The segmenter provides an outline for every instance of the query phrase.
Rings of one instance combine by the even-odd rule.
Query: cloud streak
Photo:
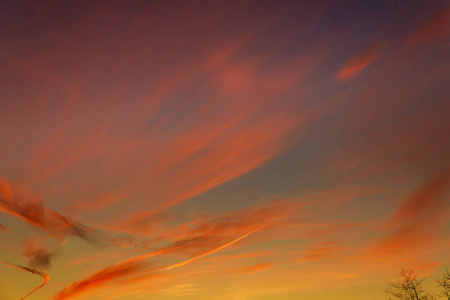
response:
[[[33,294],[40,289],[46,285],[50,279],[50,276],[47,274],[43,272],[33,269],[25,267],[19,265],[11,264],[2,260],[0,260],[0,263],[2,263],[10,267],[25,271],[33,274],[41,276],[44,280],[44,281],[41,285],[37,287],[29,293],[20,299],[21,300],[22,300],[28,297]]]
[[[390,268],[407,259],[442,261],[448,242],[439,244],[442,235],[449,235],[444,216],[447,181],[427,178],[449,163],[448,80],[448,8],[439,0],[414,2],[370,1],[361,6],[349,1],[285,1],[282,6],[270,1],[230,1],[219,3],[195,0],[174,5],[167,1],[80,1],[69,4],[57,1],[37,6],[26,1],[10,1],[0,9],[0,39],[10,41],[0,48],[1,65],[0,72],[0,169],[5,179],[0,180],[0,212],[8,215],[0,227],[0,242],[8,246],[0,251],[16,251],[23,265],[40,271],[52,267],[52,283],[38,293],[64,298],[165,297],[163,291],[178,287],[181,294],[190,292],[188,283],[199,289],[198,298],[213,299],[215,294],[226,299],[242,298],[272,297],[325,298],[311,290],[333,291],[336,286],[343,287],[341,298],[349,298],[347,287],[387,276],[379,259],[394,261]],[[367,264],[367,251],[378,261]],[[19,282],[6,288],[20,291]],[[404,200],[395,213],[391,206]]]
[[[100,288],[106,285],[111,282],[133,274],[140,270],[144,269],[144,265],[142,262],[143,258],[139,259],[133,259],[127,260],[118,264],[110,266],[80,281],[74,283],[66,287],[56,294],[53,299],[57,300],[70,299],[75,297],[87,291]]]
[[[203,257],[213,254],[227,247],[228,247],[242,239],[265,227],[266,226],[262,226],[255,229],[230,242],[226,244],[209,251],[190,259],[170,266],[166,268],[166,270],[170,270],[171,269],[180,267],[192,262]]]
[[[409,45],[417,46],[429,42],[437,42],[441,40],[444,40],[446,36],[450,35],[450,9],[445,9],[439,14],[426,23],[413,34],[408,41]]]
[[[447,215],[449,204],[447,198],[450,186],[450,169],[449,167],[431,178],[421,186],[416,189],[409,197],[398,209],[389,221],[384,225],[384,230],[391,231],[391,233],[378,241],[371,251],[375,256],[398,255],[402,255],[406,252],[412,252],[412,250],[426,246],[435,241],[441,230],[448,221]]]
[[[117,285],[130,284],[150,278],[157,277],[172,269],[181,267],[222,250],[242,240],[267,226],[274,225],[285,218],[288,211],[294,215],[290,202],[274,201],[264,205],[260,205],[212,217],[191,221],[174,229],[172,233],[166,234],[155,238],[156,241],[172,241],[171,245],[163,248],[130,258],[106,268],[68,286],[55,295],[54,300],[70,299],[88,291],[104,287],[114,281]],[[145,261],[159,255],[175,255],[195,255],[194,257],[166,267],[155,267],[150,265]],[[236,239],[231,236],[241,234]]]
[[[338,75],[338,79],[343,80],[349,80],[354,78],[358,76],[367,68],[371,65],[378,59],[380,55],[380,51],[384,44],[385,43],[378,42],[365,49],[360,53],[354,57],[351,58],[345,62],[343,68],[339,71]]]
[[[199,259],[215,253],[243,239],[253,233],[261,229],[262,226],[243,235],[228,243],[190,259],[170,266],[165,268],[149,268],[149,266],[144,262],[151,257],[174,251],[171,247],[141,255],[124,261],[115,265],[106,268],[80,281],[74,283],[68,286],[55,295],[53,299],[57,300],[70,299],[75,297],[90,290],[101,288],[111,282],[142,272],[148,273],[149,270],[154,275],[163,271],[180,267]],[[132,279],[125,282],[127,284],[134,281]],[[148,276],[147,274],[144,278]]]
[[[304,252],[302,257],[301,258],[302,261],[314,261],[319,260],[332,255],[337,251],[343,248],[338,246],[337,246],[335,241],[329,241],[325,242],[322,242],[315,245],[311,248],[307,250]]]
[[[0,231],[5,231],[3,232],[11,233],[11,231],[10,230],[0,223]]]
[[[88,229],[82,225],[68,219],[61,214],[51,209],[44,206],[42,199],[34,199],[30,201],[25,200],[21,200],[13,196],[9,184],[6,180],[0,179],[0,210],[24,221],[62,240],[63,240],[66,235],[72,235],[87,239],[88,239]]]

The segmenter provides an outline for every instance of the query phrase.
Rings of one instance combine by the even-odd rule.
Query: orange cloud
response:
[[[383,256],[398,255],[402,255],[406,252],[411,253],[418,248],[426,247],[435,241],[441,230],[448,221],[448,204],[446,200],[450,186],[450,168],[448,168],[433,177],[421,186],[417,188],[403,204],[399,208],[392,217],[385,225],[385,229],[393,232],[378,241],[371,250],[372,254],[379,257]]]
[[[411,36],[408,41],[408,44],[417,46],[426,43],[426,42],[443,40],[447,36],[450,34],[450,9],[445,9],[445,10],[426,23]]]
[[[2,263],[10,267],[25,271],[33,274],[41,276],[44,280],[44,281],[42,284],[20,299],[21,300],[22,300],[33,294],[40,289],[46,285],[50,279],[50,276],[44,272],[38,271],[34,269],[29,268],[18,265],[8,263],[2,260],[0,260],[0,263]]]
[[[0,223],[0,231],[2,231],[6,232],[11,233],[10,230]]]
[[[265,204],[252,206],[251,207],[215,216],[205,216],[194,219],[173,229],[169,232],[155,238],[157,240],[167,240],[172,241],[173,245],[167,249],[168,251],[191,256],[193,255],[197,256],[212,248],[220,247],[234,238],[235,236],[244,235],[255,230],[255,228],[262,228],[266,226],[267,230],[283,227],[285,223],[289,223],[291,218],[300,214],[300,206],[288,201],[275,200]]]
[[[28,260],[28,265],[34,268],[39,269],[47,269],[51,267],[51,260],[56,255],[55,251],[51,250],[47,247],[43,245],[39,245],[37,241],[31,238],[27,238],[23,243],[24,248],[23,257],[26,257]]]
[[[163,270],[168,270],[183,266],[196,260],[217,252],[235,243],[260,229],[261,228],[257,228],[228,243],[204,253],[186,261],[169,266],[163,269],[149,268],[144,261],[151,257],[169,252],[174,252],[173,247],[170,247],[131,258],[115,265],[106,268],[80,281],[74,283],[66,287],[53,297],[56,300],[70,299],[88,291],[100,288],[113,281],[116,281],[132,275],[138,275],[139,271],[146,274],[143,276],[139,276],[135,278],[123,281],[122,284],[128,284],[154,277],[155,275]],[[149,270],[153,275],[148,275]]]
[[[179,267],[183,266],[196,260],[201,258],[215,253],[227,247],[228,247],[244,238],[255,232],[259,230],[264,227],[258,227],[258,228],[251,231],[232,241],[228,243],[209,251],[190,259],[176,264],[170,266],[166,268],[168,270]]]
[[[9,184],[6,180],[0,179],[0,210],[18,218],[38,228],[47,232],[60,239],[62,239],[67,235],[73,235],[87,239],[88,237],[88,229],[82,225],[68,219],[61,214],[44,206],[42,199],[34,199],[30,201],[21,200],[13,196]]]
[[[82,211],[93,210],[100,210],[113,205],[119,201],[120,197],[119,196],[112,193],[104,192],[97,197],[91,198],[83,201],[75,202],[73,206],[74,209]]]
[[[162,271],[166,271],[183,266],[196,260],[206,257],[230,246],[269,225],[274,225],[291,213],[295,214],[288,202],[274,201],[264,205],[260,205],[217,216],[201,218],[175,228],[174,232],[157,237],[154,240],[172,240],[172,245],[137,256],[106,268],[80,281],[73,283],[58,293],[54,298],[59,300],[72,298],[90,290],[101,288],[114,281],[117,285],[124,284],[131,284],[159,276]],[[170,254],[195,256],[187,260],[163,268],[149,267],[144,261],[156,256]]]
[[[78,207],[82,210],[101,209],[114,204],[124,219],[122,230],[128,225],[128,232],[148,234],[148,229],[132,224],[133,215],[150,209],[158,211],[200,194],[263,165],[285,150],[293,142],[292,135],[298,133],[317,117],[300,109],[304,98],[292,93],[332,52],[332,47],[324,47],[327,39],[320,39],[302,54],[276,65],[269,62],[284,57],[278,52],[261,46],[256,53],[248,53],[265,33],[262,29],[270,24],[263,18],[238,31],[239,35],[212,42],[208,31],[198,32],[200,24],[187,28],[184,42],[167,40],[178,27],[167,28],[168,34],[162,37],[149,25],[153,21],[143,19],[137,30],[149,38],[138,42],[128,35],[130,45],[137,42],[140,48],[163,49],[167,41],[172,49],[182,49],[185,42],[206,35],[191,51],[171,57],[171,52],[161,52],[161,59],[149,61],[147,52],[133,51],[129,55],[107,52],[114,57],[115,65],[110,65],[110,59],[93,59],[97,56],[104,58],[104,52],[97,49],[80,58],[86,65],[72,69],[73,78],[67,74],[67,78],[59,76],[66,71],[57,61],[48,61],[45,53],[20,63],[23,74],[34,78],[36,69],[45,74],[45,91],[38,90],[34,98],[43,99],[29,110],[24,107],[16,119],[30,119],[19,133],[11,131],[13,147],[7,157],[15,157],[13,149],[24,149],[23,159],[17,162],[17,171],[27,184],[39,186],[39,190],[64,196],[68,208]],[[58,115],[47,119],[47,113],[53,109],[48,94],[55,86],[61,88],[64,95]],[[41,131],[35,143],[27,144],[27,137],[37,130],[32,124],[37,116],[45,116],[45,130]],[[116,190],[127,194],[132,205],[114,197],[94,197],[111,190],[112,185]],[[62,42],[59,58],[70,56],[78,57],[80,51]],[[309,15],[304,24],[315,24],[320,21]],[[7,128],[14,128],[14,118],[8,118]],[[314,9],[314,16],[331,8]],[[97,23],[94,13],[85,21]],[[128,97],[133,104],[123,100]],[[119,77],[128,79],[115,81]],[[221,17],[223,12],[215,11]]]
[[[56,295],[54,297],[55,300],[71,299],[89,290],[96,289],[102,287],[110,282],[118,279],[135,273],[135,272],[144,268],[144,265],[142,261],[131,259],[115,265],[106,268],[78,282],[76,282],[68,286],[63,289]]]
[[[446,73],[440,57],[431,52],[416,58],[417,51],[395,48],[406,39],[401,35],[430,12],[425,4],[397,10],[378,20],[380,8],[393,8],[385,4],[356,9],[359,23],[347,16],[348,7],[322,6],[313,1],[284,5],[232,2],[223,6],[199,1],[177,6],[161,1],[129,6],[126,2],[110,4],[85,1],[75,10],[53,3],[54,8],[31,13],[22,4],[6,6],[4,34],[7,59],[2,64],[2,102],[0,168],[10,178],[21,180],[31,189],[38,189],[46,198],[23,197],[1,182],[0,210],[62,239],[71,235],[85,237],[91,231],[75,221],[73,214],[79,213],[110,230],[129,234],[111,236],[110,241],[121,249],[100,249],[98,256],[82,253],[83,259],[73,263],[95,265],[96,258],[122,262],[82,279],[62,291],[62,297],[107,289],[153,275],[153,267],[139,264],[155,255],[170,255],[171,263],[185,264],[201,257],[205,266],[214,259],[218,265],[231,258],[220,255],[204,257],[234,243],[245,244],[266,241],[257,248],[269,248],[281,256],[309,238],[311,247],[302,252],[304,261],[339,266],[335,254],[343,254],[337,244],[316,242],[348,236],[355,247],[362,241],[351,233],[367,230],[367,239],[373,238],[368,218],[377,218],[384,198],[374,195],[374,190],[359,186],[362,182],[385,189],[379,181],[368,182],[367,177],[403,165],[414,170],[415,179],[425,172],[413,168],[430,165],[415,162],[427,154],[438,164],[437,151],[446,150],[445,127],[434,127],[433,118],[444,124],[445,107],[437,107]],[[256,173],[224,188],[229,194],[238,193],[242,182],[251,196],[241,201],[254,201],[265,193],[288,195],[313,187],[317,192],[292,200],[303,203],[307,210],[298,209],[300,205],[271,203],[220,215],[185,216],[165,214],[167,209],[256,169]],[[382,44],[376,44],[339,62],[335,60],[374,35],[392,38],[392,47],[381,60]],[[440,20],[423,28],[413,40],[422,43],[437,41],[446,35]],[[26,256],[31,262],[46,265],[51,251],[38,245],[27,245]],[[338,175],[331,178],[322,172],[327,159],[347,145],[349,149],[335,160]],[[251,274],[264,270],[271,264],[248,259],[240,272]],[[421,112],[416,120],[405,123],[409,131],[398,130],[397,121],[415,109]],[[309,277],[309,272],[302,270],[304,277],[284,276],[292,266],[271,271],[280,279]],[[400,231],[408,216],[395,221],[389,228],[393,232]],[[342,85],[332,80],[349,81],[369,71],[367,79]],[[123,262],[125,254],[160,249]],[[347,111],[351,115],[342,127],[352,128],[339,136],[339,120],[345,119]],[[310,281],[301,280],[288,288],[303,289]],[[245,235],[264,224],[271,224],[258,234]],[[340,175],[354,170],[358,173],[351,179]],[[239,270],[242,262],[238,260],[228,269]],[[342,64],[331,75],[328,65]],[[353,186],[325,191],[326,186]],[[390,172],[383,180],[397,183]],[[323,121],[316,127],[308,128],[317,118]],[[192,210],[199,209],[194,202],[185,204]],[[333,270],[338,274],[353,274],[348,270]],[[67,255],[77,246],[68,243]],[[219,203],[213,203],[216,210],[225,208]],[[188,268],[177,268],[173,273],[181,273]],[[14,244],[19,235],[9,236]]]
[[[272,263],[258,263],[260,264],[256,264],[239,268],[235,270],[235,272],[244,274],[248,275],[258,273],[263,271],[269,268],[274,264]]]
[[[304,252],[302,257],[301,258],[302,261],[313,261],[321,259],[327,257],[331,255],[342,248],[335,245],[338,243],[335,241],[326,241],[328,242],[324,242],[318,243],[311,248],[307,250]]]
[[[376,61],[379,57],[381,49],[385,43],[377,42],[364,50],[356,56],[348,60],[344,63],[344,67],[339,71],[338,76],[339,80],[349,80],[361,74],[363,71],[365,69]]]

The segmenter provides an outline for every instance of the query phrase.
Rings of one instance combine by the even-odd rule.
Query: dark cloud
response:
[[[95,240],[90,229],[75,221],[70,220],[61,214],[49,208],[45,207],[43,199],[24,199],[15,197],[10,188],[9,183],[5,180],[0,179],[0,210],[18,218],[40,229],[45,231],[62,240],[68,235],[74,235],[89,241],[93,241]]]
[[[56,256],[56,252],[43,245],[39,245],[37,241],[31,238],[29,238],[23,242],[24,249],[23,256],[28,259],[28,266],[38,269],[47,269],[51,268],[51,260]]]

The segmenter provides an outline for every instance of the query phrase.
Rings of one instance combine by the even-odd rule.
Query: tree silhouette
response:
[[[424,278],[418,279],[416,274],[412,270],[406,269],[402,269],[399,275],[401,279],[395,282],[390,282],[386,292],[388,295],[388,299],[391,300],[397,299],[400,300],[432,300],[436,299],[434,296],[428,293],[424,289],[423,284]]]
[[[442,288],[441,295],[447,299],[450,300],[450,275],[449,271],[446,266],[444,273],[443,271],[441,278],[436,280],[441,287]]]

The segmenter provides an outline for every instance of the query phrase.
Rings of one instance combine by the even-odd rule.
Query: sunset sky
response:
[[[407,1],[182,1],[106,1],[24,1],[2,0],[0,6],[0,300],[62,300],[125,300],[130,299],[173,300],[365,300],[385,299],[384,288],[404,266],[427,278],[426,287],[435,288],[434,279],[450,262],[450,1]]]

